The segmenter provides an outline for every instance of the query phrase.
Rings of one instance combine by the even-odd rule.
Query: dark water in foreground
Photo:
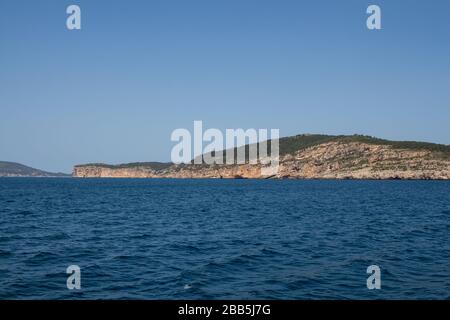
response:
[[[313,299],[450,299],[450,182],[438,181],[300,181],[206,180],[138,180],[20,179],[0,179],[0,299]],[[66,267],[73,264],[81,266],[81,291],[68,291],[66,285]],[[373,263],[381,267],[382,290],[368,290],[366,286],[366,268]]]

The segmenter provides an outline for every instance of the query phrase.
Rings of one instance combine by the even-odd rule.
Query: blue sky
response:
[[[42,1],[0,0],[0,160],[15,161],[46,170],[70,172],[74,164],[90,162],[116,163],[142,161],[170,161],[170,133],[177,128],[192,129],[194,120],[203,120],[204,128],[279,128],[281,136],[309,133],[345,134],[361,133],[389,139],[426,141],[450,144],[450,1],[365,1],[361,0],[329,1],[242,0],[80,1]],[[382,31],[369,31],[366,27],[366,7],[377,3],[382,9]],[[70,31],[66,29],[66,6],[78,4],[82,11],[82,30]]]

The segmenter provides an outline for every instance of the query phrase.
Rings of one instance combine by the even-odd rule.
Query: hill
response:
[[[304,134],[279,139],[280,165],[276,173],[269,176],[274,178],[325,179],[450,179],[450,146],[446,145],[413,141],[391,141],[363,135],[334,135]],[[208,165],[204,163],[200,165],[186,164],[157,163],[153,162],[124,164],[118,165],[94,164],[78,165],[74,167],[73,176],[78,177],[180,178],[266,178],[264,165],[260,163],[253,165],[248,164],[248,156],[249,144],[235,149],[235,159],[238,149],[245,152],[247,162],[243,164],[225,165],[218,164]],[[271,149],[271,140],[267,147]]]
[[[0,161],[0,177],[70,177],[70,175],[61,173],[53,173],[44,171],[26,166],[18,163],[12,162]]]

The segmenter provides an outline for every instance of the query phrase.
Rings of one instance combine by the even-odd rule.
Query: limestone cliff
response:
[[[363,136],[335,136],[313,135],[302,135],[280,139],[280,162],[279,171],[270,178],[329,179],[450,179],[450,146],[416,142],[397,142],[384,140]],[[268,178],[261,169],[261,165],[252,165],[248,164],[238,165],[183,165],[152,163],[136,163],[116,166],[97,164],[78,165],[74,167],[73,177],[149,178]]]

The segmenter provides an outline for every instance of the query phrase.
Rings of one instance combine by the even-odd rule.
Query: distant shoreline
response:
[[[287,179],[348,180],[450,180],[450,146],[446,145],[412,141],[391,141],[363,135],[339,136],[303,134],[279,139],[279,164],[274,171],[269,169],[256,158],[256,164],[250,164],[249,153],[250,146],[246,145],[232,150],[235,155],[240,152],[245,155],[246,162],[242,164],[206,164],[200,157],[200,164],[180,164],[156,162],[139,162],[115,165],[100,163],[91,163],[74,166],[72,175],[48,172],[25,166],[18,163],[0,161],[0,177],[30,177],[43,178],[47,177],[82,178],[156,178],[179,179]],[[271,145],[270,139],[267,145]]]
[[[222,178],[224,179],[216,178],[181,178],[159,177],[152,178],[130,177],[85,177],[63,176],[59,177],[41,176],[0,176],[0,179],[16,179],[14,178],[23,179],[31,178],[34,179],[62,179],[85,180],[177,180],[181,181],[186,180],[239,180],[264,181],[264,180],[281,181],[450,181],[450,179],[428,179],[406,178],[386,178],[382,179],[368,178]]]

